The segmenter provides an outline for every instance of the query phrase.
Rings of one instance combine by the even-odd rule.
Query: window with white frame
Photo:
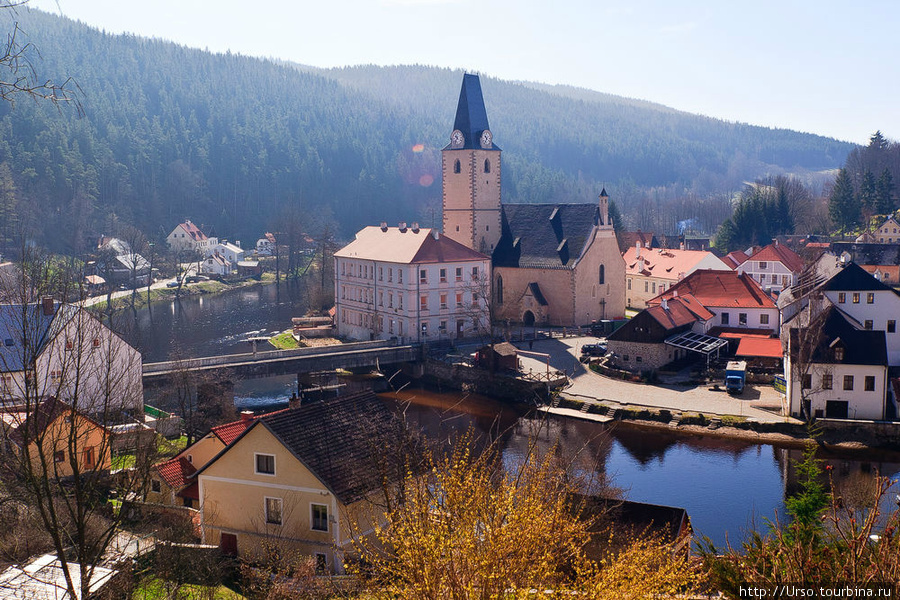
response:
[[[283,516],[283,502],[281,498],[267,497],[265,499],[265,518],[267,524],[274,524],[281,525]]]
[[[257,453],[255,456],[255,472],[258,474],[275,475],[275,456],[268,454],[261,454]]]
[[[328,531],[328,510],[327,505],[319,504],[311,504],[311,529],[315,531]]]

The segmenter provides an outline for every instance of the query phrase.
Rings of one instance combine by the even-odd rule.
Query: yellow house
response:
[[[26,451],[36,473],[46,472],[48,476],[60,478],[80,474],[109,470],[111,462],[110,433],[104,426],[75,410],[69,405],[54,398],[47,398],[32,410],[20,409],[3,413],[3,422],[8,432],[7,437],[16,453],[20,456]]]
[[[257,417],[239,438],[197,473],[204,544],[218,544],[224,552],[234,555],[258,555],[264,542],[277,543],[316,557],[318,568],[343,573],[343,555],[354,533],[365,535],[367,526],[353,527],[369,505],[367,498],[381,490],[386,478],[376,463],[385,450],[386,433],[391,431],[392,414],[370,390]]]
[[[171,459],[153,465],[150,472],[150,481],[145,500],[150,503],[199,508],[199,500],[197,482],[193,475],[234,441],[259,417],[250,411],[243,411],[239,420],[212,427],[209,433],[199,439]]]

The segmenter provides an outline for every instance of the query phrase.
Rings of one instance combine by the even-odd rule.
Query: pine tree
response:
[[[876,181],[874,176],[871,171],[866,170],[863,175],[858,195],[858,202],[862,209],[871,213],[876,210]]]
[[[860,207],[855,196],[849,174],[846,168],[841,168],[838,173],[829,200],[829,215],[835,226],[839,228],[843,237],[847,230],[860,222]]]
[[[893,194],[894,186],[891,171],[886,167],[882,172],[876,184],[876,202],[877,212],[881,214],[890,214],[895,210],[896,206]]]

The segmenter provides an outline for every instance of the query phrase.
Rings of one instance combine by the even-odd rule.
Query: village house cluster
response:
[[[875,231],[850,244],[821,244],[812,239],[786,238],[719,258],[709,248],[709,240],[670,236],[660,239],[651,232],[614,232],[605,188],[596,202],[540,204],[504,204],[501,200],[501,152],[490,129],[478,76],[465,74],[449,142],[442,150],[442,232],[413,225],[367,227],[335,255],[335,325],[340,336],[350,339],[428,343],[454,341],[492,333],[492,326],[594,327],[594,331],[609,330],[607,365],[642,375],[690,361],[738,357],[753,368],[784,379],[786,398],[783,412],[794,416],[884,420],[895,417],[898,380],[889,376],[900,360],[895,351],[897,293],[889,284],[898,283],[896,249],[900,227],[892,216]],[[626,308],[638,313],[626,322]],[[791,246],[803,251],[806,261]]]

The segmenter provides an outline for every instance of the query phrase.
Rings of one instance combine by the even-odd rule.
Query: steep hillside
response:
[[[157,40],[111,35],[53,15],[20,8],[15,18],[42,56],[32,56],[40,78],[74,77],[83,92],[84,115],[25,100],[0,107],[0,215],[7,231],[23,229],[36,241],[73,254],[87,251],[94,236],[127,221],[158,237],[186,217],[214,227],[219,235],[250,241],[265,229],[278,229],[287,208],[298,207],[306,222],[333,220],[344,237],[366,223],[406,221],[440,222],[440,150],[449,136],[462,72],[424,67],[357,67],[325,71],[229,54],[213,54]],[[583,90],[483,79],[483,86],[495,139],[504,150],[504,198],[511,202],[592,200],[604,182],[614,198],[617,184],[637,188],[676,186],[703,192],[729,188],[763,173],[837,167],[853,146],[822,137],[723,122],[678,112],[661,106]],[[13,236],[3,234],[0,253]]]

